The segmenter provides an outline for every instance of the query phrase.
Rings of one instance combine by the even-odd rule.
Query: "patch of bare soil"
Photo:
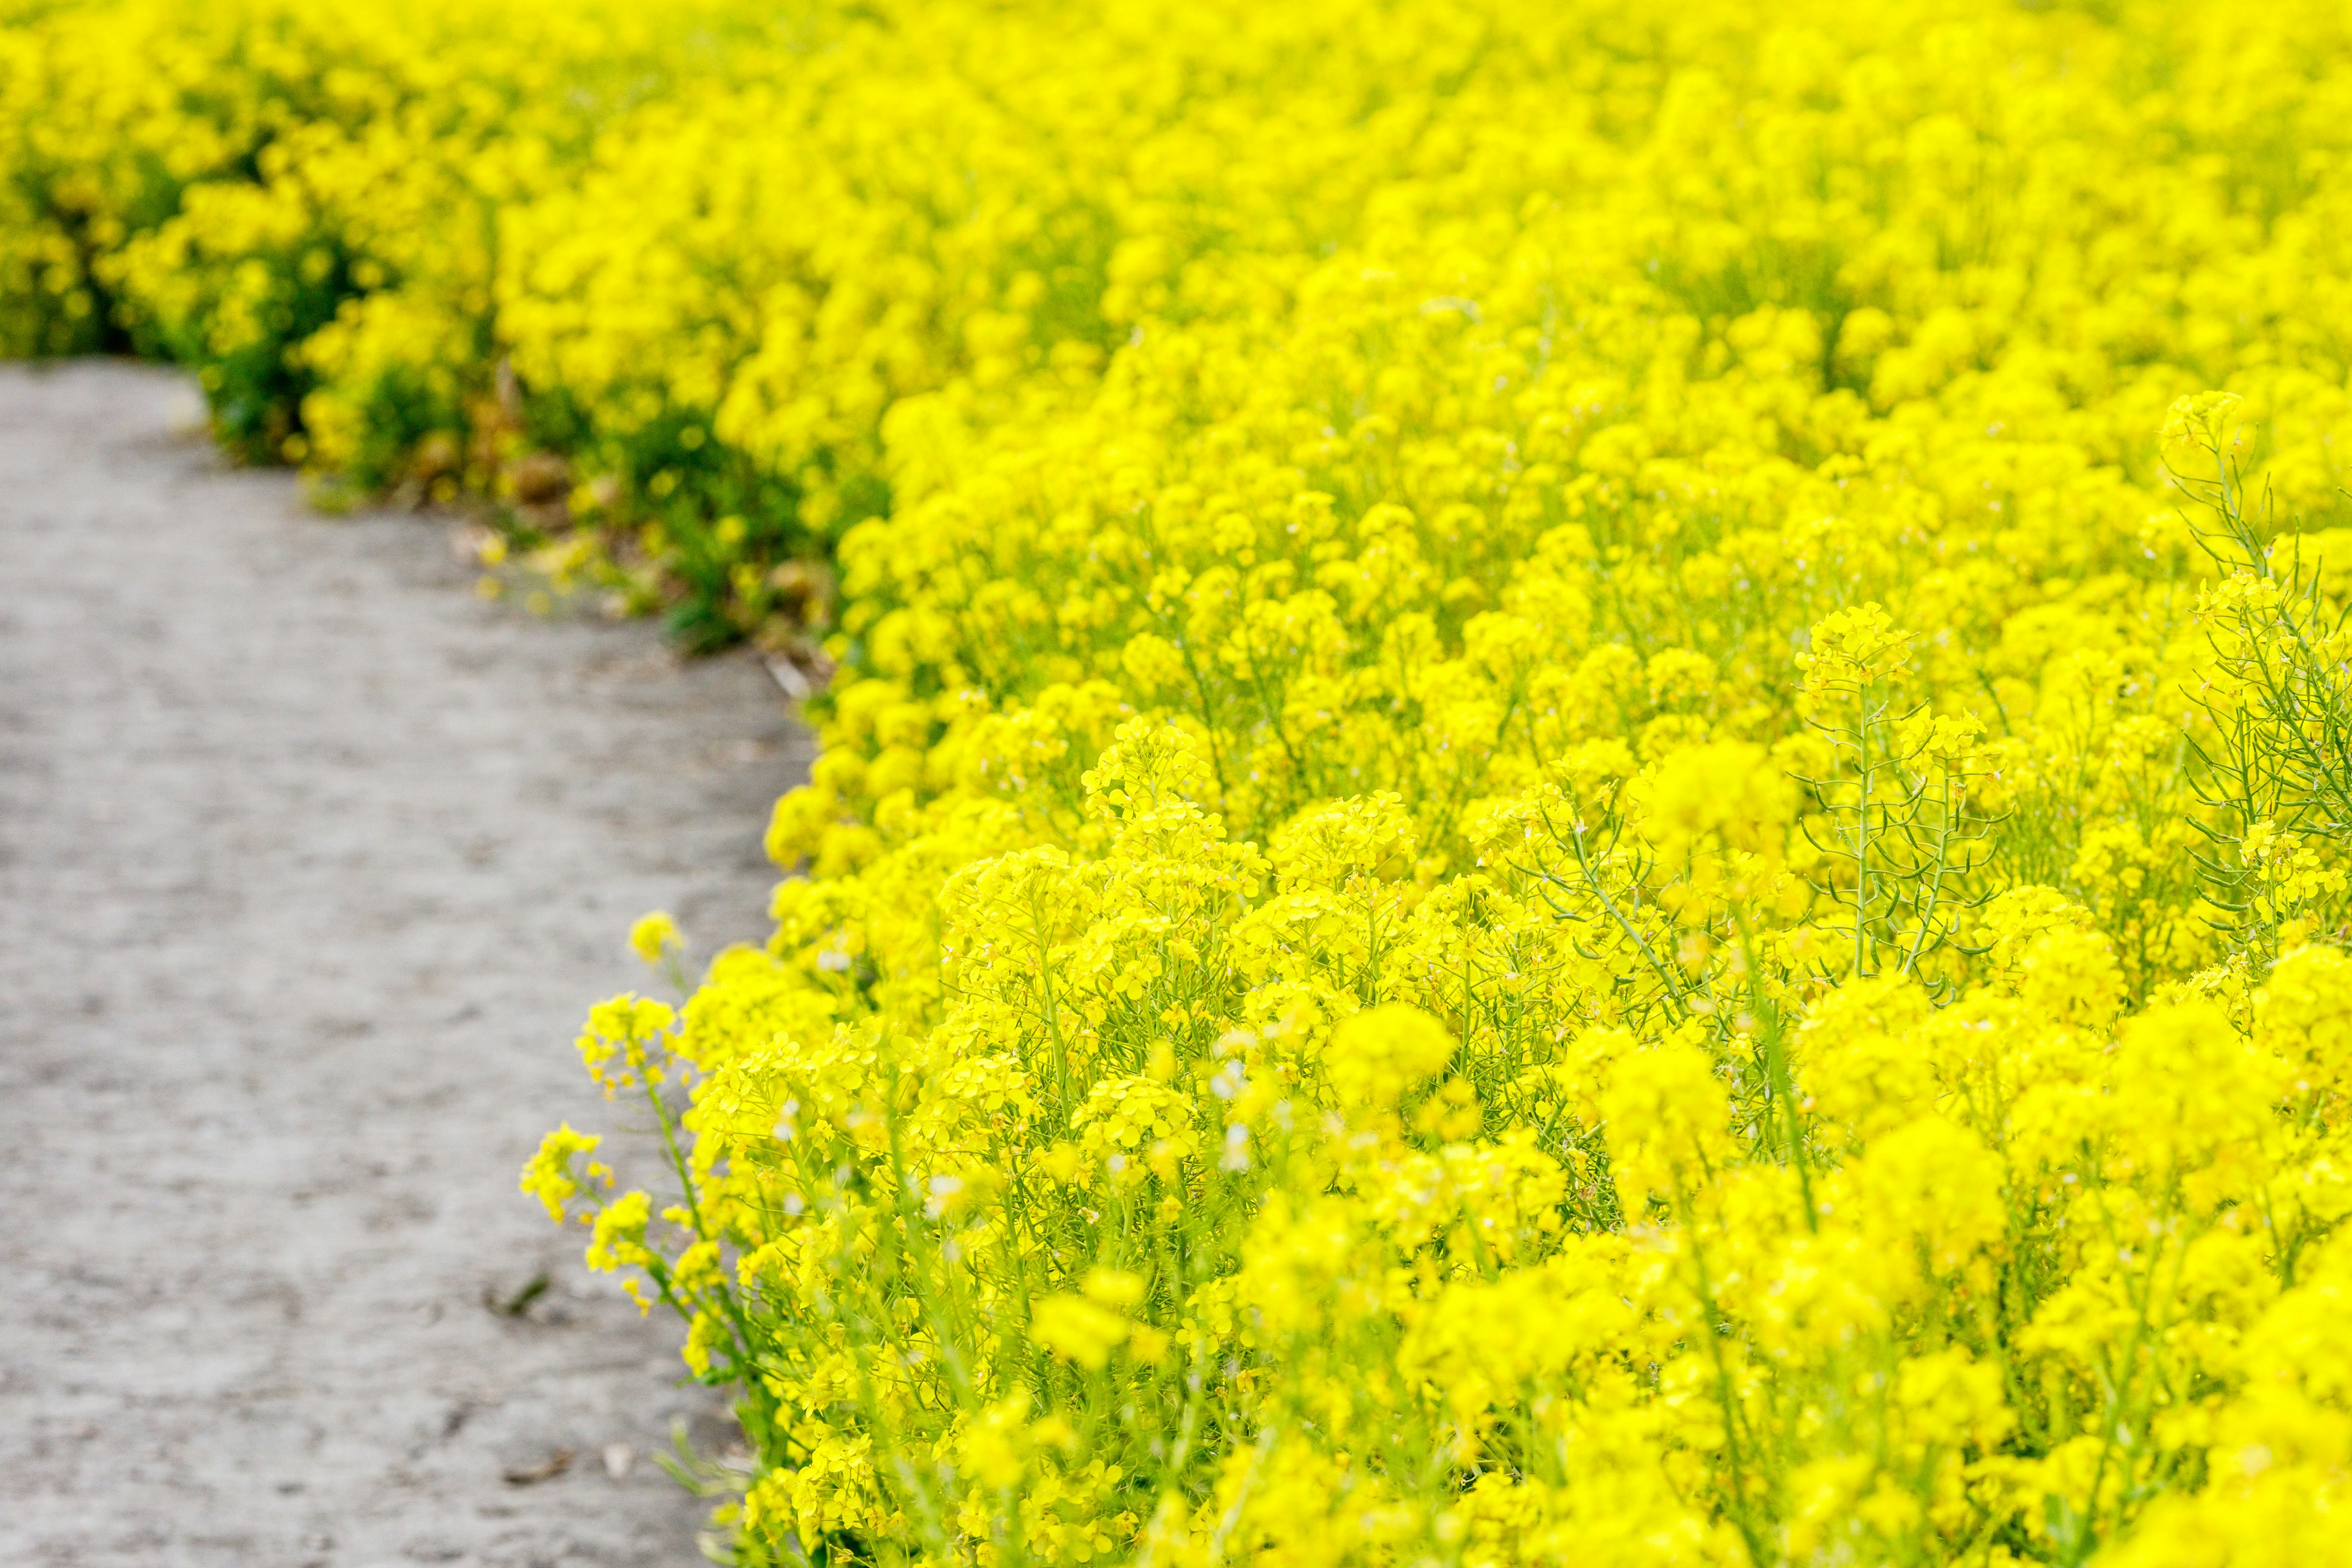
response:
[[[289,477],[227,470],[185,426],[195,403],[183,377],[137,365],[0,366],[0,1562],[86,1564],[688,1563],[703,1508],[650,1462],[677,1418],[709,1448],[728,1441],[718,1404],[682,1380],[672,1324],[646,1321],[516,1187],[516,1170],[548,1125],[611,1126],[570,1045],[589,1001],[648,983],[622,943],[633,916],[667,906],[699,942],[758,937],[772,874],[758,847],[769,802],[804,775],[810,744],[750,658],[679,665],[646,627],[541,621],[473,596],[443,521],[394,514],[331,521],[307,512]]]

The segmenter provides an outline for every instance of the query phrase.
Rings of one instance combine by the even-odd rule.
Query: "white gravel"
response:
[[[771,873],[757,847],[768,803],[804,773],[810,745],[749,658],[679,666],[647,627],[540,620],[475,598],[444,520],[310,515],[288,476],[228,471],[186,427],[195,403],[184,378],[147,367],[84,362],[48,370],[0,366],[0,1563],[92,1564],[688,1563],[703,1508],[646,1459],[679,1415],[714,1449],[730,1432],[708,1392],[682,1386],[672,1324],[645,1321],[515,1187],[519,1163],[554,1121],[610,1127],[570,1043],[589,1001],[647,983],[622,942],[633,916],[666,905],[700,943],[760,935]],[[555,1286],[520,1319],[486,1309],[545,1270]],[[551,1479],[511,1484],[564,1449],[576,1458]]]

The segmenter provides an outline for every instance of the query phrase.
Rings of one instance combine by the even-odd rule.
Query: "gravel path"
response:
[[[670,1325],[639,1316],[515,1187],[520,1162],[555,1120],[609,1129],[614,1115],[583,1081],[571,1042],[588,1001],[647,983],[622,942],[633,916],[663,905],[703,941],[758,935],[770,874],[757,847],[768,802],[803,773],[809,745],[750,660],[677,665],[647,627],[541,621],[474,597],[445,523],[401,515],[331,521],[304,512],[287,476],[228,471],[183,428],[195,407],[183,378],[152,369],[89,362],[47,371],[0,366],[0,1563],[92,1564],[687,1563],[703,1508],[646,1459],[679,1415],[718,1447],[728,1432],[704,1391],[683,1387]],[[519,1318],[486,1309],[545,1271],[554,1286]],[[545,1480],[511,1482],[566,1449],[576,1458]]]

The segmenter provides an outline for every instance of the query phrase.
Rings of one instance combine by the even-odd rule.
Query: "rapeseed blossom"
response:
[[[628,939],[630,949],[636,957],[649,967],[658,968],[674,960],[684,949],[683,936],[674,918],[667,912],[656,910],[645,915],[632,925]]]
[[[2337,7],[2134,0],[2105,7],[1524,5],[966,5],[341,7],[118,1],[29,12],[0,29],[0,332],[23,350],[140,344],[196,365],[225,439],[344,490],[483,498],[531,568],[824,674],[822,757],[772,818],[773,934],[714,956],[680,1006],[625,995],[594,1008],[579,1045],[590,1073],[652,1112],[672,1185],[615,1194],[585,1134],[551,1133],[523,1186],[590,1226],[589,1261],[678,1315],[688,1372],[734,1391],[752,1462],[714,1536],[742,1563],[2314,1563],[2342,1558],[2352,1484],[2352,876],[2345,301],[2352,299],[2352,24]],[[650,916],[632,946],[673,966],[684,939]]]

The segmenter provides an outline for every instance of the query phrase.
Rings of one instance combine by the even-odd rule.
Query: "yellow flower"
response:
[[[1037,1345],[1089,1371],[1100,1371],[1108,1364],[1111,1352],[1127,1340],[1131,1326],[1119,1313],[1078,1295],[1058,1294],[1040,1298],[1034,1305],[1031,1317],[1031,1337]]]
[[[1897,629],[1884,606],[1874,603],[1836,611],[1813,625],[1810,632],[1810,647],[1797,656],[1797,663],[1805,672],[1806,691],[1823,694],[1873,685],[1892,677],[1909,662],[1909,634]]]
[[[647,965],[658,965],[667,953],[683,950],[684,939],[673,918],[665,911],[655,911],[642,917],[633,924],[629,933],[629,944],[632,952]]]
[[[572,1157],[593,1151],[602,1142],[601,1137],[575,1132],[566,1122],[544,1137],[537,1151],[522,1170],[520,1190],[541,1198],[551,1218],[560,1223],[564,1218],[566,1201],[583,1189],[572,1171]]]

